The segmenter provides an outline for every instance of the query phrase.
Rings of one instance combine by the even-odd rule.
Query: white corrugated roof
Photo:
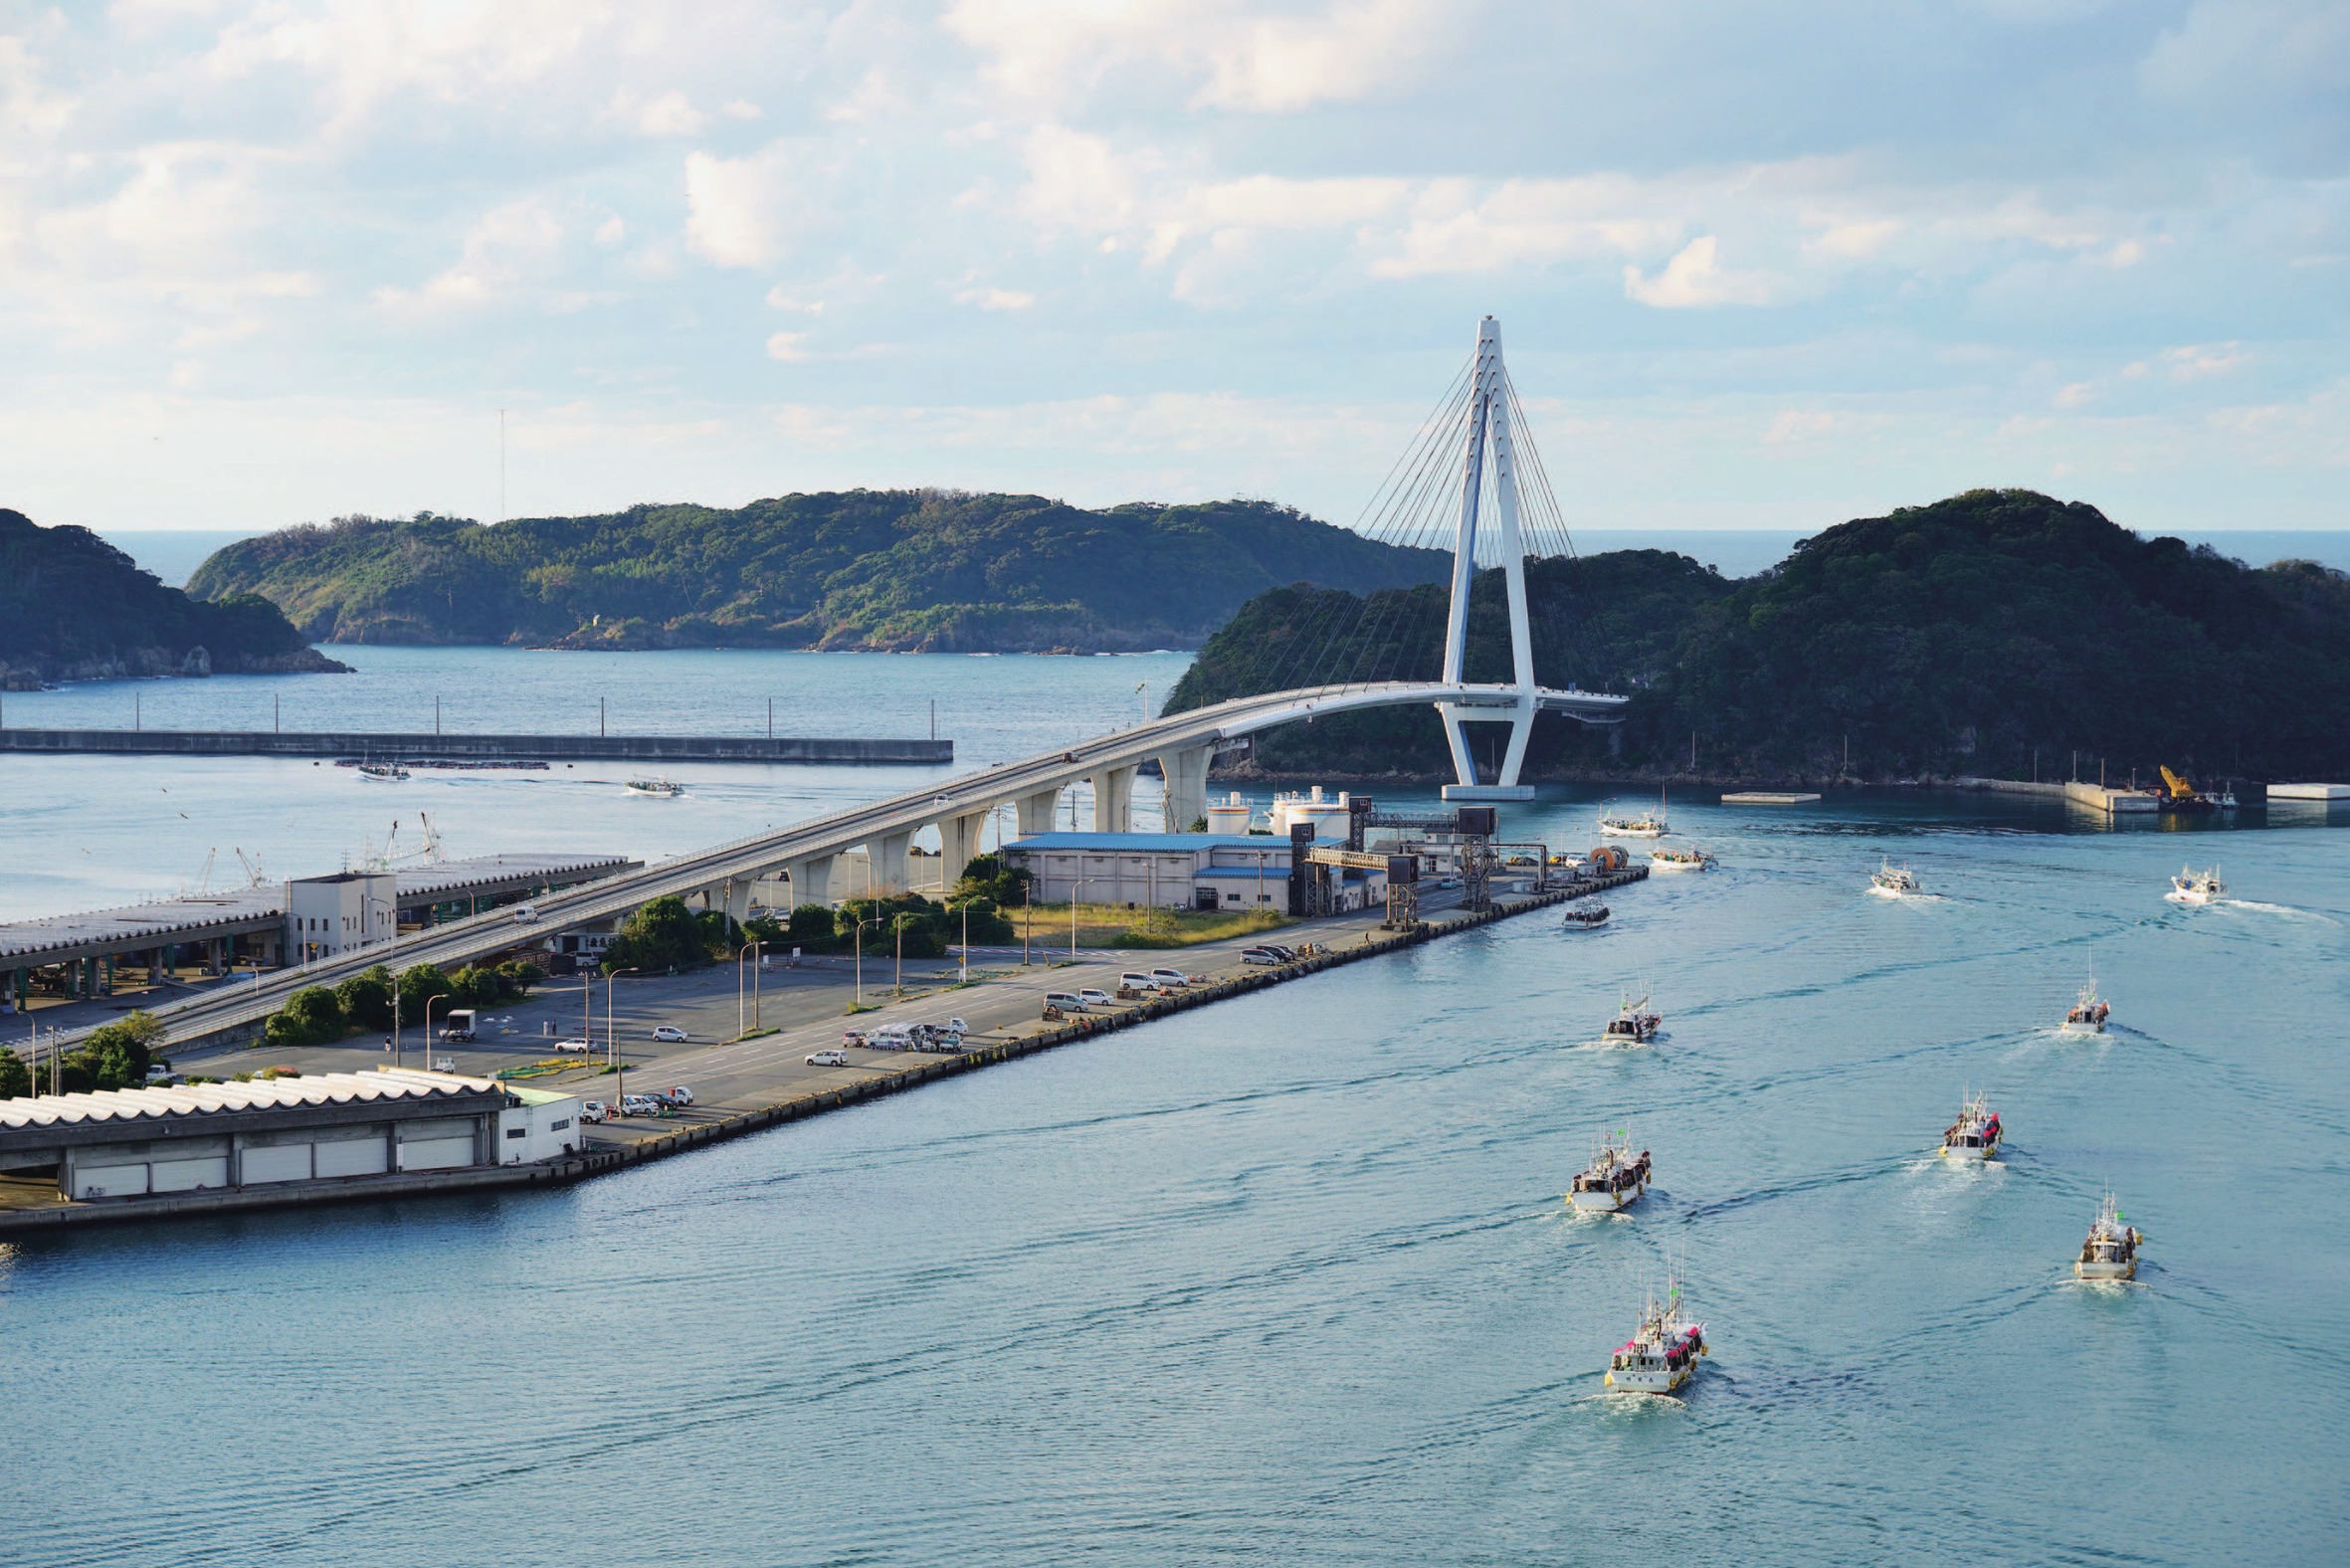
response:
[[[263,1079],[0,1099],[0,1128],[10,1129],[100,1121],[157,1119],[222,1111],[377,1100],[425,1098],[497,1088],[493,1080],[453,1075],[385,1071],[354,1074],[320,1074]]]

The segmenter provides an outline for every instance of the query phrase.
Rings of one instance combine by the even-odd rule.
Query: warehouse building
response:
[[[577,1098],[540,1090],[512,1089],[491,1079],[404,1070],[0,1099],[0,1172],[25,1176],[54,1169],[59,1196],[76,1201],[127,1200],[194,1192],[244,1190],[297,1183],[363,1183],[403,1174],[532,1162],[577,1153],[582,1147]]]
[[[1030,894],[1037,903],[1079,902],[1204,910],[1290,909],[1292,840],[1254,835],[1054,832],[1025,837],[1005,846],[1013,865],[1027,868],[1035,879]],[[1330,873],[1331,911],[1356,910],[1385,902],[1388,874],[1380,869],[1344,868]]]

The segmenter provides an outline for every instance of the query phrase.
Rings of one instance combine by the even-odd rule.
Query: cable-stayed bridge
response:
[[[1431,495],[1445,502],[1455,553],[1441,670],[1437,679],[1361,680],[1298,686],[1168,714],[1094,739],[539,897],[525,926],[508,907],[155,1009],[180,1042],[258,1025],[301,987],[335,984],[379,962],[400,968],[429,961],[447,969],[510,949],[519,941],[614,920],[657,898],[676,894],[743,917],[756,883],[779,875],[789,879],[793,903],[827,902],[852,893],[899,891],[908,886],[908,852],[916,835],[935,827],[950,876],[977,853],[989,815],[1010,805],[1023,835],[1051,831],[1066,789],[1089,782],[1095,831],[1130,830],[1135,776],[1145,761],[1156,761],[1165,781],[1167,828],[1178,831],[1205,813],[1208,774],[1216,754],[1259,732],[1323,715],[1380,707],[1433,705],[1443,718],[1459,781],[1444,791],[1449,799],[1519,799],[1531,795],[1517,780],[1533,718],[1548,710],[1588,723],[1620,722],[1625,696],[1537,686],[1532,672],[1523,568],[1528,531],[1566,543],[1546,482],[1538,485],[1528,530],[1515,432],[1524,425],[1503,366],[1498,325],[1488,316],[1479,325],[1475,357],[1423,434],[1415,459],[1375,532],[1427,531]],[[1513,679],[1496,684],[1464,681],[1469,588],[1479,559],[1504,569]],[[1475,721],[1508,723],[1511,739],[1495,779],[1479,781],[1461,728]],[[835,863],[862,847],[869,885],[835,887]],[[1342,638],[1386,635],[1358,621],[1317,635]]]

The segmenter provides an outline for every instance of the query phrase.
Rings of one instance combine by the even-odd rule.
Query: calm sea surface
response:
[[[2337,1562],[2350,1516],[2350,839],[2318,813],[2248,815],[2238,829],[2103,832],[2055,810],[1886,794],[1792,809],[1671,806],[1722,869],[1619,891],[1609,928],[1567,936],[1542,914],[556,1194],[369,1206],[115,1230],[0,1248],[0,1372],[11,1436],[0,1471],[0,1562],[19,1564],[1441,1563]],[[372,675],[342,685],[355,723],[439,686],[487,727],[524,709],[576,714],[585,691],[671,692],[679,728],[712,727],[794,669],[846,690],[825,731],[901,733],[932,690],[969,763],[1037,743],[1023,705],[1052,694],[1071,736],[1122,718],[1151,660],[866,661],[764,655],[593,656],[358,651]],[[47,760],[0,789],[9,876],[87,877],[71,861],[188,854],[204,841],[145,793],[184,785],[167,770]],[[448,782],[407,787],[468,826],[463,846],[613,845],[644,820],[584,781]],[[1677,1268],[1716,1353],[1680,1402],[1601,1398],[1605,1362],[1665,1271]],[[617,845],[693,844],[889,785],[877,773],[696,780],[687,820]],[[298,835],[362,788],[325,770],[223,763],[202,794],[214,816]],[[1559,1197],[1603,1130],[1626,1126],[1655,1154],[1661,1186],[1630,1218],[1575,1219]],[[2068,1269],[2105,1183],[2149,1240],[2138,1284],[2081,1287]],[[1947,1169],[1927,1152],[1969,1087],[1988,1091],[2011,1140],[1992,1168]],[[1508,814],[1512,831],[1585,845],[1600,795],[1563,791]],[[2120,1027],[2096,1044],[2057,1040],[2050,1029],[2093,967]],[[1624,991],[1651,991],[1667,1033],[1644,1051],[1593,1044]],[[2182,861],[2218,862],[2241,902],[2183,910],[2159,895]],[[1881,855],[1909,862],[1940,898],[1888,905],[1860,890]],[[171,687],[226,711],[232,685]],[[60,704],[115,701],[116,687],[53,694]],[[56,815],[16,815],[29,787]]]

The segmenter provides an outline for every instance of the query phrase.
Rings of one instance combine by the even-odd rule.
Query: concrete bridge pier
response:
[[[829,854],[791,862],[784,868],[791,886],[791,901],[795,907],[805,904],[828,904],[832,903],[831,881],[834,857]]]
[[[1063,790],[1060,785],[1051,789],[1040,791],[1018,797],[1016,802],[1018,834],[1027,837],[1054,831]]]
[[[1213,751],[1213,747],[1199,747],[1161,754],[1158,758],[1166,785],[1165,830],[1171,833],[1188,832],[1194,822],[1204,819],[1207,805],[1207,776]]]
[[[938,824],[941,840],[942,891],[952,887],[968,864],[978,853],[989,810],[942,819]]]
[[[903,893],[909,887],[908,851],[914,833],[910,829],[902,832],[883,834],[869,842],[868,849],[872,857],[871,868],[875,892],[885,895]]]
[[[1130,833],[1133,783],[1138,768],[1134,765],[1106,768],[1093,775],[1093,831],[1097,833]]]

